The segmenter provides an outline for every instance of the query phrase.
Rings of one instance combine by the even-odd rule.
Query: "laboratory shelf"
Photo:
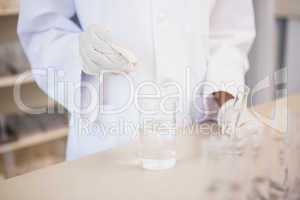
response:
[[[0,77],[0,88],[10,87],[15,85],[21,76],[28,77],[28,78],[22,81],[22,84],[32,83],[33,81],[33,79],[30,71],[26,71],[26,72],[20,74],[7,76]]]
[[[25,137],[19,139],[19,140],[9,143],[1,145],[0,146],[0,155],[2,154],[9,153],[26,148],[31,147],[50,142],[57,140],[66,138],[68,133],[68,128],[66,127],[61,127],[63,128],[59,128],[46,132],[42,132],[34,133]]]
[[[19,10],[17,9],[4,9],[6,10],[0,9],[0,16],[9,16],[18,15]]]
[[[276,0],[276,7],[275,14],[277,18],[300,18],[300,1],[298,0]]]
[[[0,16],[6,16],[17,15],[19,11],[19,0],[0,0]]]

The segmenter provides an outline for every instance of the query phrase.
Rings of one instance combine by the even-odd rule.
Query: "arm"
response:
[[[210,20],[210,52],[208,69],[207,74],[207,81],[214,84],[215,88],[215,91],[206,91],[213,94],[219,105],[221,105],[230,99],[236,97],[238,90],[244,86],[245,82],[244,78],[249,66],[247,57],[255,36],[255,27],[253,5],[252,0],[215,0],[211,7],[212,8]]]
[[[81,65],[79,59],[78,61],[79,55],[78,40],[81,30],[70,18],[75,15],[75,9],[73,0],[21,0],[21,6],[18,27],[18,32],[20,40],[30,61],[32,67],[33,75],[39,87],[51,97],[66,107],[69,111],[75,108],[69,103],[71,99],[78,101],[80,98],[80,94],[78,94],[78,87],[80,86],[81,78]],[[62,81],[77,88],[77,96],[74,97],[75,93],[74,89],[70,89],[66,99],[65,92],[61,86]],[[55,73],[55,79],[52,78]]]

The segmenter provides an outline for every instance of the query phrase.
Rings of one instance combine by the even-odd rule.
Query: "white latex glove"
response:
[[[96,25],[92,25],[86,32],[81,33],[79,41],[80,56],[82,61],[83,67],[83,71],[88,74],[95,75],[100,73],[104,70],[109,70],[116,74],[126,72],[124,73],[128,73],[134,71],[136,67],[137,63],[137,58],[129,51],[114,44],[110,36],[110,29],[104,29]]]
[[[220,108],[218,115],[218,124],[221,128],[222,130],[222,134],[227,134],[225,135],[234,136],[232,135],[233,133],[235,137],[242,137],[257,133],[262,130],[262,125],[256,117],[247,109],[246,105],[242,105],[242,102],[238,102],[236,99],[232,99],[228,101]]]

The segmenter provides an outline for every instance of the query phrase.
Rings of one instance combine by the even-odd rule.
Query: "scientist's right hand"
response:
[[[83,66],[83,71],[88,74],[92,75],[96,75],[104,71],[108,71],[116,74],[123,73],[127,73],[131,72],[135,70],[137,65],[137,59],[134,54],[127,50],[114,44],[110,36],[110,29],[104,29],[96,25],[92,25],[94,26],[89,27],[87,31],[81,33],[79,40],[79,45],[80,55]]]

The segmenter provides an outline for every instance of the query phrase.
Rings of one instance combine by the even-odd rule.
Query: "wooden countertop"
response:
[[[260,147],[250,151],[242,156],[232,156],[226,155],[219,158],[204,155],[202,150],[207,138],[197,134],[178,137],[177,151],[179,155],[178,162],[175,168],[164,171],[149,171],[141,169],[136,154],[136,146],[132,145],[110,151],[100,153],[75,161],[68,162],[37,171],[26,175],[0,182],[0,199],[11,200],[21,199],[26,200],[59,200],[106,199],[110,200],[125,199],[146,199],[153,200],[184,199],[195,200],[203,199],[207,200],[211,199],[222,200],[233,199],[242,200],[246,194],[251,194],[250,199],[257,199],[252,195],[260,195],[266,198],[271,197],[281,197],[284,193],[286,185],[290,183],[290,189],[294,186],[295,174],[299,173],[300,163],[290,151],[285,151],[283,134],[266,126],[264,132]],[[297,115],[300,109],[299,102],[300,96],[289,97],[289,110]],[[272,104],[257,107],[260,112],[265,113],[269,111]],[[281,99],[278,104],[285,105]],[[286,179],[292,174],[293,179]],[[285,161],[289,161],[289,165],[285,165]]]

